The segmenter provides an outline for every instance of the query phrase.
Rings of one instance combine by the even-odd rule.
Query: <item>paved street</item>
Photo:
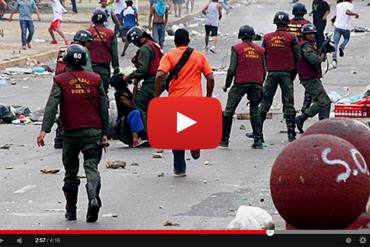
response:
[[[284,223],[274,207],[270,194],[269,183],[270,171],[275,158],[287,144],[287,136],[278,132],[286,129],[280,109],[276,109],[272,120],[267,120],[265,126],[265,138],[269,146],[263,150],[254,150],[250,148],[253,140],[245,138],[245,133],[251,130],[249,120],[234,120],[230,149],[203,150],[198,161],[188,160],[188,176],[184,178],[176,178],[172,176],[172,154],[170,150],[165,150],[163,159],[152,159],[153,149],[129,149],[119,142],[112,141],[107,154],[104,155],[100,167],[102,179],[102,195],[103,205],[98,223],[90,224],[85,223],[87,200],[83,178],[78,205],[78,222],[68,222],[64,221],[64,197],[61,189],[64,172],[61,160],[61,151],[53,149],[54,132],[48,135],[45,148],[36,147],[36,137],[40,129],[38,125],[0,125],[0,146],[7,144],[11,145],[9,150],[0,149],[0,229],[224,229],[231,220],[240,205],[250,205],[264,208],[273,216],[278,229],[284,229]],[[291,11],[290,1],[258,0],[247,6],[243,0],[234,3],[230,14],[222,20],[221,33],[217,54],[207,54],[213,67],[227,66],[229,61],[230,46],[237,41],[237,32],[242,23],[254,26],[257,32],[264,33],[274,30],[272,22],[274,13],[279,10]],[[328,91],[337,91],[345,95],[344,87],[349,87],[351,94],[355,95],[363,92],[370,83],[370,65],[369,34],[354,34],[345,57],[338,62],[338,69],[329,71],[324,77],[323,81]],[[19,76],[15,86],[0,86],[0,103],[29,106],[32,111],[44,107],[52,84],[52,77]],[[192,23],[199,23],[198,27],[189,28],[193,33],[191,47],[204,50],[204,38],[196,32],[203,33],[203,19],[196,18]],[[365,7],[366,2],[356,1],[355,6],[360,14],[360,19],[352,21],[354,25],[366,26],[370,16],[369,7]],[[225,80],[225,74],[217,74],[214,97],[218,98],[225,107],[226,95],[221,89]],[[106,160],[122,160],[127,162],[126,169],[111,170],[105,168]],[[296,81],[295,94],[296,107],[300,109],[303,98],[303,87]],[[121,67],[127,67],[136,49],[130,45],[127,56],[121,59]],[[60,173],[53,175],[45,175],[39,171],[45,169],[61,169]],[[166,219],[181,226],[166,227],[161,224]],[[245,112],[247,102],[245,98],[236,112]],[[165,45],[165,51],[173,47],[172,41],[168,39]],[[278,106],[281,101],[280,90],[275,98]],[[318,120],[308,120],[307,126]],[[140,166],[130,166],[134,161]],[[247,130],[240,129],[241,125],[245,125]],[[85,176],[82,168],[79,176]],[[308,1],[302,1],[309,6]],[[210,164],[204,165],[207,160]]]

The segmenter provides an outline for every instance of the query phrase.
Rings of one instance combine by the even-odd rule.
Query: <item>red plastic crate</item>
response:
[[[349,105],[335,105],[335,111],[334,109],[335,115],[335,117],[340,118],[370,118],[370,106],[365,105],[351,104]]]

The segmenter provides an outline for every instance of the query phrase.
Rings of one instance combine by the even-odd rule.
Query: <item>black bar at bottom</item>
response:
[[[230,247],[311,247],[366,247],[370,246],[370,234],[347,234],[349,235],[341,234],[291,234],[277,234],[270,237],[266,235],[0,235],[0,247],[8,247],[49,246],[60,246],[73,247],[77,246],[100,247],[127,247],[146,247],[150,246],[171,247],[204,247],[208,246],[217,247],[221,246]]]

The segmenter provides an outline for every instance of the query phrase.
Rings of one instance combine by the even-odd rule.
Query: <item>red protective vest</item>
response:
[[[154,57],[153,58],[150,62],[149,64],[148,73],[149,77],[155,76],[157,72],[159,65],[161,59],[163,55],[163,52],[161,48],[158,44],[153,41],[149,39],[147,39],[147,41],[145,45],[147,45],[151,46],[154,53]],[[140,52],[140,48],[136,53],[136,54],[132,60],[132,62],[137,69],[139,67],[139,63],[138,58]]]
[[[112,58],[112,45],[114,38],[114,31],[108,28],[107,28],[100,26],[96,26],[94,27],[91,27],[87,30],[92,33],[93,39],[93,40],[89,48],[92,63],[97,64],[110,65]],[[95,28],[99,31],[99,35],[95,29]]]
[[[62,99],[60,108],[63,125],[66,130],[71,130],[87,128],[102,128],[102,122],[99,112],[98,114],[99,104],[99,97],[98,92],[101,82],[100,76],[94,73],[82,70],[81,71],[65,72],[54,77],[54,81],[58,84],[62,91]]]
[[[307,61],[303,54],[302,57],[298,64],[298,72],[299,78],[301,81],[308,80],[314,78],[321,78],[322,76],[321,65],[319,70],[313,65]],[[317,43],[311,43],[307,41],[303,40],[300,43],[301,48],[306,45],[309,45],[313,47],[318,55],[320,55],[319,49],[316,44]]]
[[[235,84],[245,84],[252,83],[263,84],[264,74],[263,59],[264,49],[261,47],[251,42],[242,42],[232,47],[238,57],[237,67],[235,75]]]
[[[277,31],[275,32],[269,33],[265,35],[263,41],[265,49],[266,61],[267,71],[291,71],[295,68],[295,64],[292,46],[292,43],[295,38],[294,35],[287,31]]]
[[[300,40],[302,36],[301,31],[302,26],[311,22],[305,19],[292,19],[291,21],[290,19],[288,26],[288,30],[292,33]]]
[[[68,47],[62,47],[64,48],[60,48],[57,58],[57,61],[55,71],[55,75],[61,74],[62,73],[66,71],[66,69],[67,65],[63,62],[63,58],[66,52],[67,48]]]

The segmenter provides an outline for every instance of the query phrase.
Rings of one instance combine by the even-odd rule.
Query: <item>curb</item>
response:
[[[31,58],[32,59],[36,59],[36,60],[41,62],[46,61],[50,59],[55,58],[58,54],[59,48],[57,49],[55,49],[44,52],[37,54],[29,56],[26,56],[15,59],[7,60],[9,61],[0,62],[0,70],[3,70],[7,68],[8,67],[21,66],[26,64],[27,59]]]

